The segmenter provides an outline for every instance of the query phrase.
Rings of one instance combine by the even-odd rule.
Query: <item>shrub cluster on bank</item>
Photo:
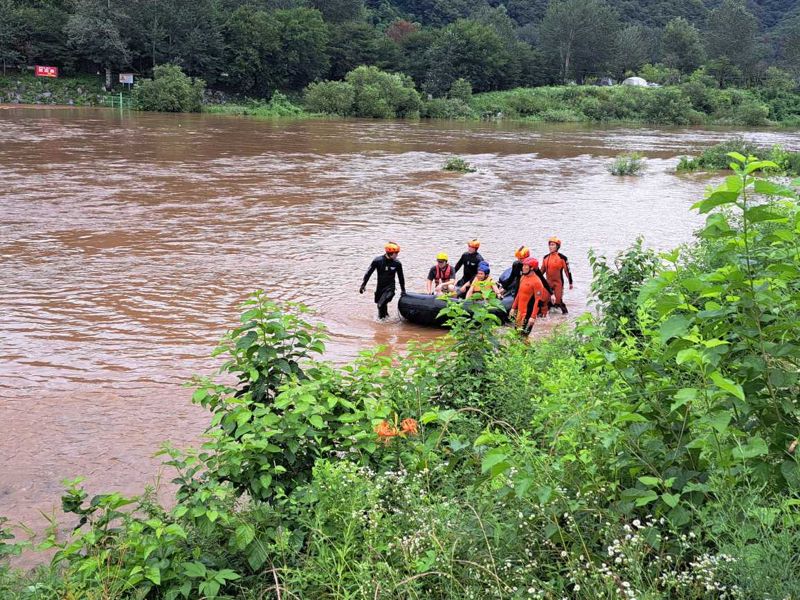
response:
[[[51,536],[43,547],[57,550],[51,567],[29,576],[0,568],[0,592],[4,598],[344,598],[481,599],[575,598],[755,599],[794,598],[800,594],[800,468],[800,374],[800,258],[796,250],[800,213],[797,191],[755,176],[777,165],[731,154],[736,173],[694,206],[708,217],[696,244],[660,256],[636,244],[612,260],[590,255],[598,317],[584,316],[576,328],[530,344],[499,328],[490,302],[474,304],[471,318],[457,302],[446,307],[452,334],[434,345],[412,346],[404,357],[368,351],[352,364],[339,369],[316,360],[324,348],[325,331],[306,321],[300,306],[275,304],[259,291],[246,302],[240,326],[226,336],[215,354],[225,358],[222,381],[196,377],[194,401],[210,411],[209,441],[196,451],[164,450],[179,487],[174,508],[161,507],[150,493],[131,499],[112,492],[91,497],[78,481],[70,483],[62,502],[79,526],[65,541]],[[20,551],[7,525],[0,524],[0,557]]]
[[[763,156],[776,165],[770,169],[773,174],[794,176],[800,174],[800,152],[787,151],[782,145],[775,145],[770,148],[762,147],[741,138],[735,138],[704,149],[698,157],[681,157],[676,171],[719,170],[729,169],[731,162],[730,153],[737,153],[744,156]]]

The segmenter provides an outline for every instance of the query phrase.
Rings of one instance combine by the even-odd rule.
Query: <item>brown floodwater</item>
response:
[[[470,237],[482,239],[481,251],[498,273],[511,262],[514,249],[524,242],[543,255],[549,235],[561,236],[577,282],[566,298],[573,314],[585,311],[590,272],[586,256],[590,247],[612,255],[642,234],[649,245],[663,250],[689,240],[700,219],[688,210],[709,182],[705,176],[675,176],[676,157],[737,134],[729,130],[359,121],[267,121],[203,115],[122,114],[111,110],[6,107],[0,111],[0,395],[0,514],[39,527],[58,503],[63,479],[84,475],[91,493],[115,489],[134,494],[155,479],[161,460],[152,456],[164,439],[182,447],[197,443],[208,418],[182,385],[192,373],[211,373],[220,363],[208,357],[220,335],[237,321],[239,303],[252,289],[265,288],[274,298],[302,301],[313,308],[332,333],[326,358],[340,363],[379,343],[400,351],[408,340],[428,340],[441,333],[402,322],[393,305],[391,320],[380,324],[370,294],[357,294],[363,272],[387,239],[399,242],[409,290],[421,290],[435,253],[446,250],[455,261]],[[605,169],[612,156],[633,149],[648,156],[648,170],[642,178],[612,177]],[[743,134],[760,143],[800,147],[800,133],[762,131]],[[480,169],[465,175],[442,172],[443,161],[451,154],[461,155]]]

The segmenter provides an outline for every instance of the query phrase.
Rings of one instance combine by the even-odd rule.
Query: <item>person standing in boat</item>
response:
[[[472,281],[475,277],[478,270],[478,265],[485,260],[478,251],[480,243],[477,239],[473,239],[468,242],[468,251],[462,254],[454,268],[454,276],[462,267],[464,268],[462,277],[456,284],[458,288],[462,288],[466,284]]]
[[[444,294],[454,291],[455,287],[455,272],[452,266],[448,262],[449,257],[446,253],[440,252],[436,257],[436,264],[430,270],[427,278],[426,287],[427,294]]]
[[[394,297],[396,291],[395,278],[399,281],[402,296],[406,294],[404,276],[401,263],[397,259],[400,249],[399,245],[394,242],[388,242],[385,246],[385,255],[374,258],[365,274],[359,291],[362,295],[366,289],[367,284],[373,272],[377,271],[377,285],[373,299],[378,306],[378,319],[385,319],[388,315],[388,305]]]
[[[529,334],[536,319],[542,312],[542,308],[547,306],[549,295],[540,276],[537,258],[529,257],[522,262],[519,287],[509,314],[509,318],[515,321],[516,327],[524,326],[523,331],[524,336]]]
[[[567,314],[568,310],[563,300],[564,282],[565,272],[569,283],[569,289],[573,290],[573,280],[567,257],[559,252],[561,245],[561,240],[556,237],[551,237],[548,242],[549,248],[549,253],[542,259],[542,270],[549,285],[553,291],[552,298],[552,306],[560,308],[563,314]]]
[[[464,285],[469,287],[466,292],[466,299],[470,299],[477,291],[485,296],[492,290],[498,297],[502,297],[502,292],[494,281],[490,278],[490,266],[485,260],[479,263],[475,277],[472,282]]]

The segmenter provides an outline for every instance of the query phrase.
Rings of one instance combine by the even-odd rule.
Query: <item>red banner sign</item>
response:
[[[49,77],[58,78],[58,68],[53,66],[45,66],[35,65],[35,76],[40,77]]]

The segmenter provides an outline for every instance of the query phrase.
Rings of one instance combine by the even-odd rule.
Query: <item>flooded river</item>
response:
[[[732,136],[735,132],[675,129],[342,121],[275,122],[211,116],[124,114],[106,110],[0,108],[0,375],[0,515],[38,525],[58,501],[63,478],[85,475],[91,492],[115,489],[134,494],[154,478],[160,461],[151,456],[163,439],[184,446],[196,443],[207,420],[182,384],[192,373],[210,373],[219,363],[208,356],[221,334],[237,320],[239,303],[252,289],[263,288],[276,298],[302,301],[313,307],[332,335],[327,358],[341,362],[378,343],[400,350],[405,342],[439,335],[399,320],[394,305],[389,323],[378,323],[371,293],[357,294],[364,270],[388,238],[399,242],[409,290],[421,290],[435,254],[445,250],[455,260],[472,236],[482,239],[481,251],[498,272],[512,261],[514,248],[526,242],[543,255],[549,235],[561,236],[577,282],[567,301],[575,314],[585,309],[590,273],[585,255],[591,247],[612,255],[642,234],[649,245],[665,250],[687,240],[700,220],[688,210],[709,181],[702,176],[675,176],[677,156]],[[647,174],[638,178],[615,178],[605,171],[611,156],[634,149],[649,158]],[[800,133],[750,132],[747,137],[764,144],[800,145]],[[440,166],[452,154],[463,156],[480,170],[468,175],[444,173]]]

